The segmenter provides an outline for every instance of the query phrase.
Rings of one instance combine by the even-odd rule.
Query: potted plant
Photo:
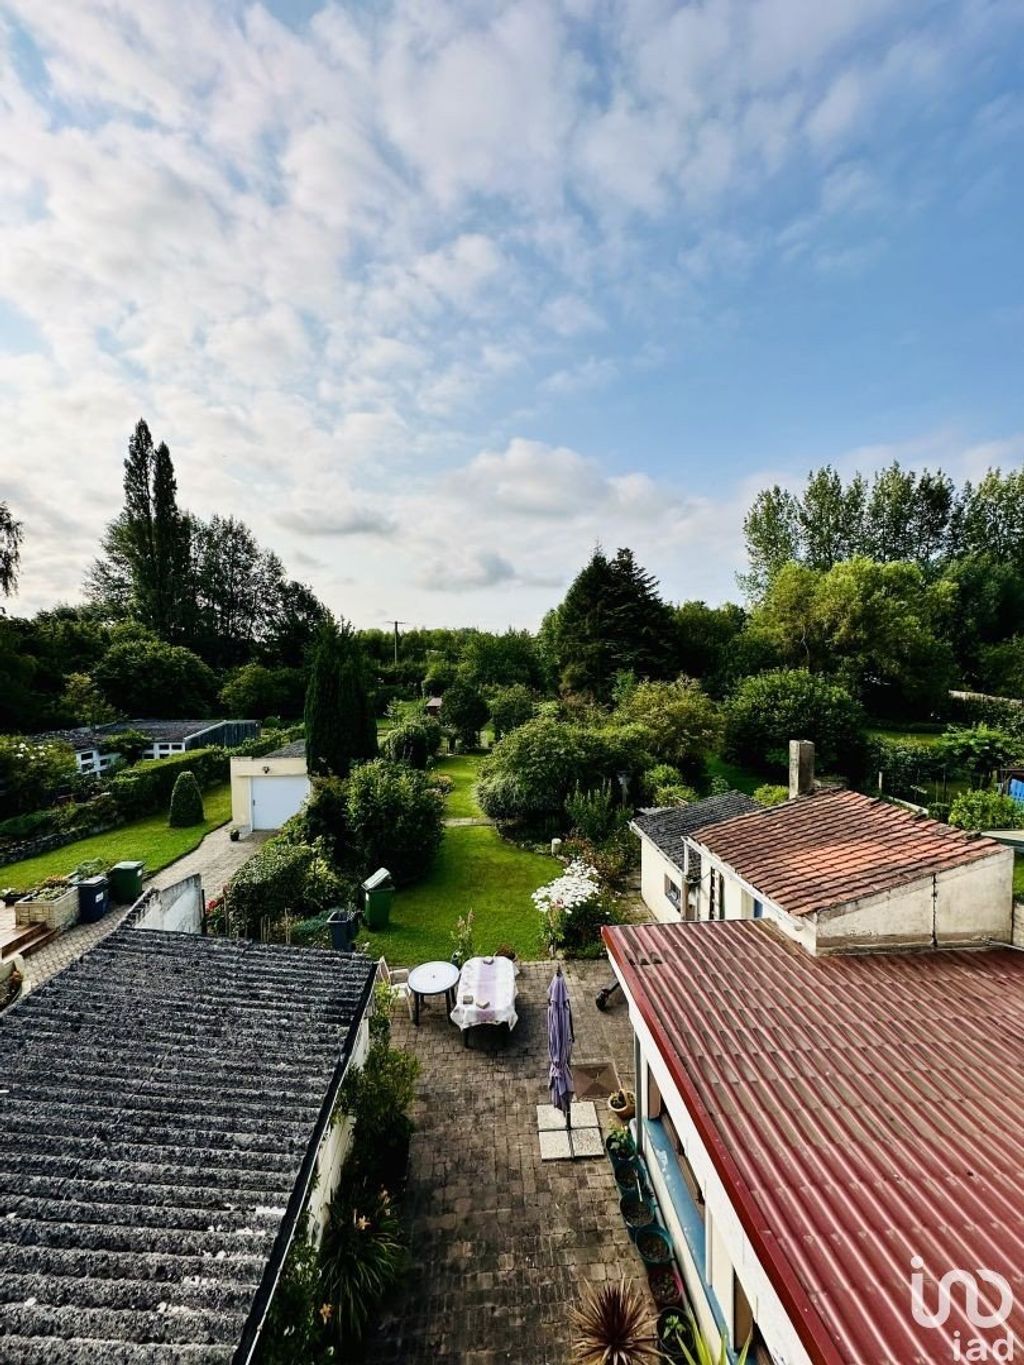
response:
[[[471,909],[466,915],[457,919],[455,929],[451,932],[450,937],[453,949],[450,959],[453,965],[461,970],[466,961],[474,956],[473,926],[474,918],[474,913]]]
[[[574,1358],[583,1365],[605,1365],[606,1361],[619,1365],[656,1365],[660,1358],[652,1323],[643,1295],[633,1283],[623,1280],[603,1284],[597,1289],[588,1286],[585,1290],[583,1302],[573,1310],[572,1318],[575,1342]]]
[[[677,1272],[672,1264],[648,1267],[648,1284],[653,1298],[659,1309],[681,1305],[683,1300],[682,1285]]]
[[[606,1150],[612,1162],[628,1160],[636,1156],[636,1148],[631,1132],[626,1128],[613,1129],[605,1141]]]
[[[238,826],[232,826],[229,831],[229,838],[231,842],[235,842],[239,841],[240,835],[240,830]]]
[[[672,1261],[672,1244],[666,1232],[655,1224],[639,1231],[635,1240],[638,1251],[646,1266],[659,1266],[670,1265]]]
[[[678,1305],[673,1305],[660,1311],[657,1322],[657,1339],[667,1357],[680,1365],[688,1365],[688,1356],[692,1358],[696,1354],[698,1334],[692,1313]]]
[[[654,1209],[652,1203],[641,1195],[639,1190],[623,1196],[620,1200],[620,1211],[630,1236],[635,1240],[639,1230],[646,1228],[654,1223]]]
[[[629,1122],[635,1115],[635,1093],[621,1088],[609,1097],[608,1106],[613,1115],[624,1124]]]

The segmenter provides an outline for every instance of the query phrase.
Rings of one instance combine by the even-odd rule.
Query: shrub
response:
[[[599,730],[541,715],[512,731],[498,742],[481,766],[476,795],[484,812],[499,821],[556,824],[565,820],[565,807],[570,794],[579,789],[586,791],[616,779],[619,772],[650,766],[640,757],[635,735]]]
[[[681,807],[691,804],[699,798],[694,789],[682,783],[675,783],[655,788],[653,796],[653,804],[658,807]]]
[[[549,950],[563,950],[571,955],[585,952],[600,943],[600,928],[615,922],[595,867],[574,859],[557,879],[533,892],[532,898],[543,919],[542,933]]]
[[[441,742],[442,732],[440,723],[433,718],[425,717],[409,719],[391,729],[382,739],[382,747],[387,757],[396,762],[402,762],[416,769],[425,769],[429,759],[436,754]]]
[[[393,1189],[400,1178],[413,1125],[409,1114],[415,1095],[415,1083],[420,1064],[413,1054],[392,1047],[386,1037],[378,1037],[371,1043],[363,1068],[350,1069],[342,1085],[337,1109],[354,1119],[353,1145],[348,1170],[353,1180],[379,1189],[382,1184]]]
[[[287,912],[304,919],[307,877],[317,851],[306,844],[291,844],[276,838],[268,841],[236,872],[228,888],[228,908],[232,924],[251,935],[257,932],[261,920],[279,921]]]
[[[767,808],[783,804],[788,800],[789,796],[788,788],[781,785],[765,784],[758,787],[753,793],[753,799],[759,806]]]
[[[0,840],[15,839],[23,839],[50,832],[57,827],[61,812],[67,807],[32,811],[0,821]]]
[[[959,794],[952,802],[949,814],[949,824],[968,830],[1003,829],[1015,829],[1024,828],[1024,806],[1011,797],[992,790],[971,790]]]
[[[169,815],[169,825],[174,828],[190,827],[204,822],[205,816],[202,795],[193,771],[184,771],[178,774],[171,796]]]
[[[624,824],[600,845],[578,836],[567,839],[563,846],[563,853],[572,861],[580,861],[593,867],[602,882],[615,886],[623,884],[630,873],[639,866],[640,852],[639,842],[629,829],[628,824]]]
[[[610,782],[606,782],[599,787],[586,792],[578,788],[567,799],[566,810],[574,832],[598,845],[611,835],[616,828],[628,821],[628,813],[615,800]]]
[[[400,1219],[385,1189],[351,1188],[346,1182],[330,1202],[321,1251],[321,1297],[332,1309],[333,1334],[344,1359],[361,1342],[373,1312],[388,1290],[400,1277],[408,1255],[403,1239]]]
[[[884,737],[873,737],[868,740],[866,766],[868,775],[873,779],[880,772],[884,789],[888,792],[906,799],[918,799],[926,793],[927,785],[959,771],[958,765],[941,746]]]
[[[379,759],[354,769],[347,783],[347,815],[351,844],[351,852],[364,876],[381,866],[387,867],[397,882],[413,880],[427,870],[437,853],[443,833],[443,799],[424,773],[386,760]]]
[[[615,721],[640,726],[649,737],[646,747],[659,761],[672,765],[684,773],[696,777],[702,773],[707,756],[717,748],[721,737],[721,720],[718,708],[694,679],[680,678],[672,682],[643,681],[629,690],[615,710]]]
[[[75,778],[77,768],[73,751],[67,744],[55,742],[35,742],[19,735],[0,735],[0,816],[8,818],[44,807]]]
[[[246,757],[261,757],[304,737],[304,728],[301,723],[285,727],[272,727],[268,721],[261,735],[231,748],[229,753],[233,756]]]
[[[184,771],[192,771],[201,788],[229,780],[229,764],[226,751],[218,746],[171,755],[164,759],[144,760],[131,768],[117,773],[109,782],[107,789],[115,802],[122,819],[127,821],[154,814],[168,805],[178,775]]]
[[[766,769],[786,763],[789,739],[810,739],[815,743],[818,764],[822,769],[839,771],[854,778],[862,772],[864,761],[864,716],[859,703],[845,688],[819,675],[796,669],[770,671],[742,680],[727,707],[724,754],[731,760]]]
[[[993,772],[1020,757],[1024,744],[1009,732],[982,723],[967,727],[948,727],[936,747],[941,757],[955,769],[967,774],[976,786],[988,780]]]

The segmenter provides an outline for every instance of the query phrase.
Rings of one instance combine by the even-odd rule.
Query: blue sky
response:
[[[536,624],[596,542],[632,545],[672,599],[735,597],[744,507],[765,481],[797,482],[812,463],[869,471],[893,459],[969,477],[1024,456],[1022,221],[1024,7],[1016,0],[739,0],[528,3],[244,4],[151,0],[0,0],[0,491],[27,526],[20,611],[75,597],[102,526],[117,508],[123,446],[140,413],[174,452],[183,502],[198,512],[235,511],[335,608],[368,626],[394,614],[421,623]]]

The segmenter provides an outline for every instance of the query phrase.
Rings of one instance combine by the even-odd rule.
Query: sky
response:
[[[818,463],[870,472],[894,459],[968,478],[1024,459],[1024,86],[1022,0],[550,0],[320,4],[312,0],[0,0],[0,494],[26,528],[17,614],[77,599],[104,525],[118,511],[126,440],[140,415],[172,450],[184,507],[242,517],[296,576],[357,624],[536,625],[595,547],[631,546],[671,600],[737,598],[744,512],[756,490],[776,480],[794,486]]]

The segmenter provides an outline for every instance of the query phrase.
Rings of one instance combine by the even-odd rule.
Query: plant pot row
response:
[[[689,1319],[684,1306],[686,1301],[682,1282],[674,1263],[671,1239],[656,1221],[655,1206],[643,1163],[627,1130],[618,1130],[607,1138],[605,1144],[620,1194],[620,1211],[629,1234],[645,1266],[652,1295],[661,1313],[658,1336],[670,1360],[685,1360],[685,1356],[675,1350],[662,1332],[662,1319],[672,1317],[674,1324],[682,1323],[684,1332],[689,1330]]]

